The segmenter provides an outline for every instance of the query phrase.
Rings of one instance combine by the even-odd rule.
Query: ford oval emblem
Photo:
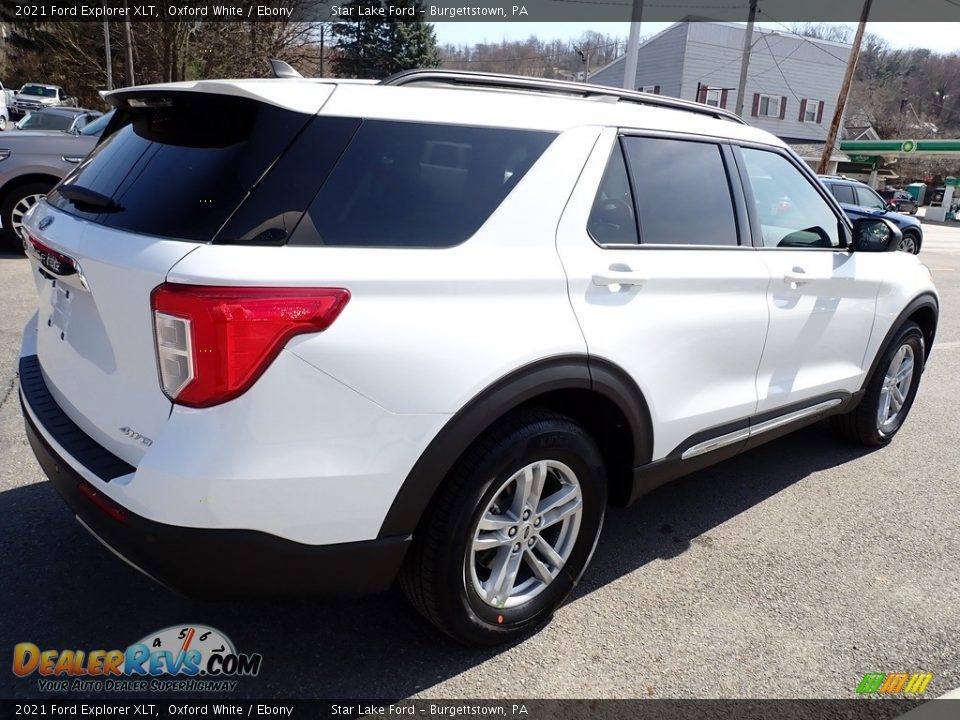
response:
[[[48,215],[41,220],[38,225],[39,230],[43,231],[47,229],[54,221],[54,217]]]

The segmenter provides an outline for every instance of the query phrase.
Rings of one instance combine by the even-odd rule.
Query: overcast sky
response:
[[[519,40],[535,35],[544,40],[578,38],[584,31],[593,30],[608,34],[626,37],[629,32],[629,23],[574,23],[468,22],[435,23],[438,40],[442,43],[469,44],[486,41]],[[881,36],[896,48],[922,47],[941,52],[960,52],[960,23],[927,23],[921,22],[897,23],[869,22],[866,30]],[[654,34],[668,27],[671,23],[650,22],[641,24],[641,35],[646,36]],[[756,25],[775,30],[784,30],[783,26],[769,22],[758,22]]]

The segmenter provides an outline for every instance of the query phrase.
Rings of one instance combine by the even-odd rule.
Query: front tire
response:
[[[925,358],[925,342],[921,329],[914,322],[907,322],[899,330],[885,352],[867,386],[863,398],[857,407],[848,413],[831,417],[832,427],[844,438],[857,443],[873,447],[887,445],[899,430],[910,411],[918,389]]]
[[[916,255],[919,254],[920,248],[920,244],[918,236],[912,232],[905,232],[897,250]]]
[[[0,203],[0,221],[2,225],[0,232],[0,238],[7,247],[11,249],[21,247],[23,242],[21,231],[21,227],[24,215],[44,196],[49,192],[53,185],[49,183],[38,183],[34,182],[18,186],[12,189]]]
[[[546,623],[575,586],[593,554],[603,521],[607,497],[605,470],[599,450],[593,439],[569,417],[547,410],[529,410],[513,415],[481,437],[458,463],[437,494],[417,532],[400,578],[401,587],[417,610],[448,636],[469,645],[491,645],[506,642],[528,633]]]

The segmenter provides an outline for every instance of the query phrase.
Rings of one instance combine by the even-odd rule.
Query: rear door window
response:
[[[108,137],[47,199],[60,209],[110,227],[137,233],[192,241],[209,242],[255,184],[313,116],[286,110],[245,98],[184,92],[154,97],[144,107],[125,109]],[[81,202],[76,199],[80,189],[97,202]]]
[[[672,139],[628,136],[622,139],[632,182],[639,223],[640,243],[644,245],[677,245],[738,246],[738,234],[732,195],[728,177],[720,146],[714,143]]]
[[[314,199],[290,240],[290,244],[381,247],[449,247],[462,243],[475,233],[512,190],[553,140],[556,134],[539,131],[373,120],[365,120]]]
[[[855,205],[857,204],[855,196],[852,187],[847,185],[831,184],[829,186],[832,193],[838,202],[846,204]]]

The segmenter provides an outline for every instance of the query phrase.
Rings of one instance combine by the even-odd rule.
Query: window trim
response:
[[[733,150],[729,140],[713,136],[665,131],[645,130],[630,128],[618,128],[615,143],[607,155],[604,174],[613,152],[620,150],[623,156],[634,207],[635,221],[638,225],[637,230],[638,243],[629,245],[617,244],[603,244],[596,241],[585,226],[584,232],[597,247],[604,250],[717,250],[723,251],[753,249],[753,230],[749,217],[746,200],[741,183],[737,181],[739,172]],[[734,216],[737,245],[665,244],[659,243],[644,243],[641,232],[639,212],[630,161],[623,144],[623,140],[630,137],[677,140],[712,144],[719,147],[727,181]],[[599,188],[599,183],[593,190],[592,198],[596,198],[596,193]]]
[[[765,251],[780,251],[827,252],[849,254],[852,250],[852,223],[832,193],[803,161],[792,152],[781,147],[746,141],[733,141],[731,145],[745,196],[754,249]],[[751,149],[770,152],[780,155],[804,175],[808,181],[832,209],[837,220],[841,244],[837,247],[828,248],[808,247],[776,247],[763,245],[761,225],[755,207],[754,196],[742,149]]]
[[[757,117],[779,119],[782,113],[783,96],[764,93],[759,93],[759,100],[757,108]],[[762,104],[765,97],[768,101],[768,110],[769,108],[770,102],[775,100],[777,104],[777,112],[772,114],[762,112]]]
[[[820,100],[807,97],[808,98],[803,98],[803,116],[800,120],[800,122],[817,124],[818,122],[817,118],[820,102]],[[812,115],[812,119],[807,119],[808,114]]]

